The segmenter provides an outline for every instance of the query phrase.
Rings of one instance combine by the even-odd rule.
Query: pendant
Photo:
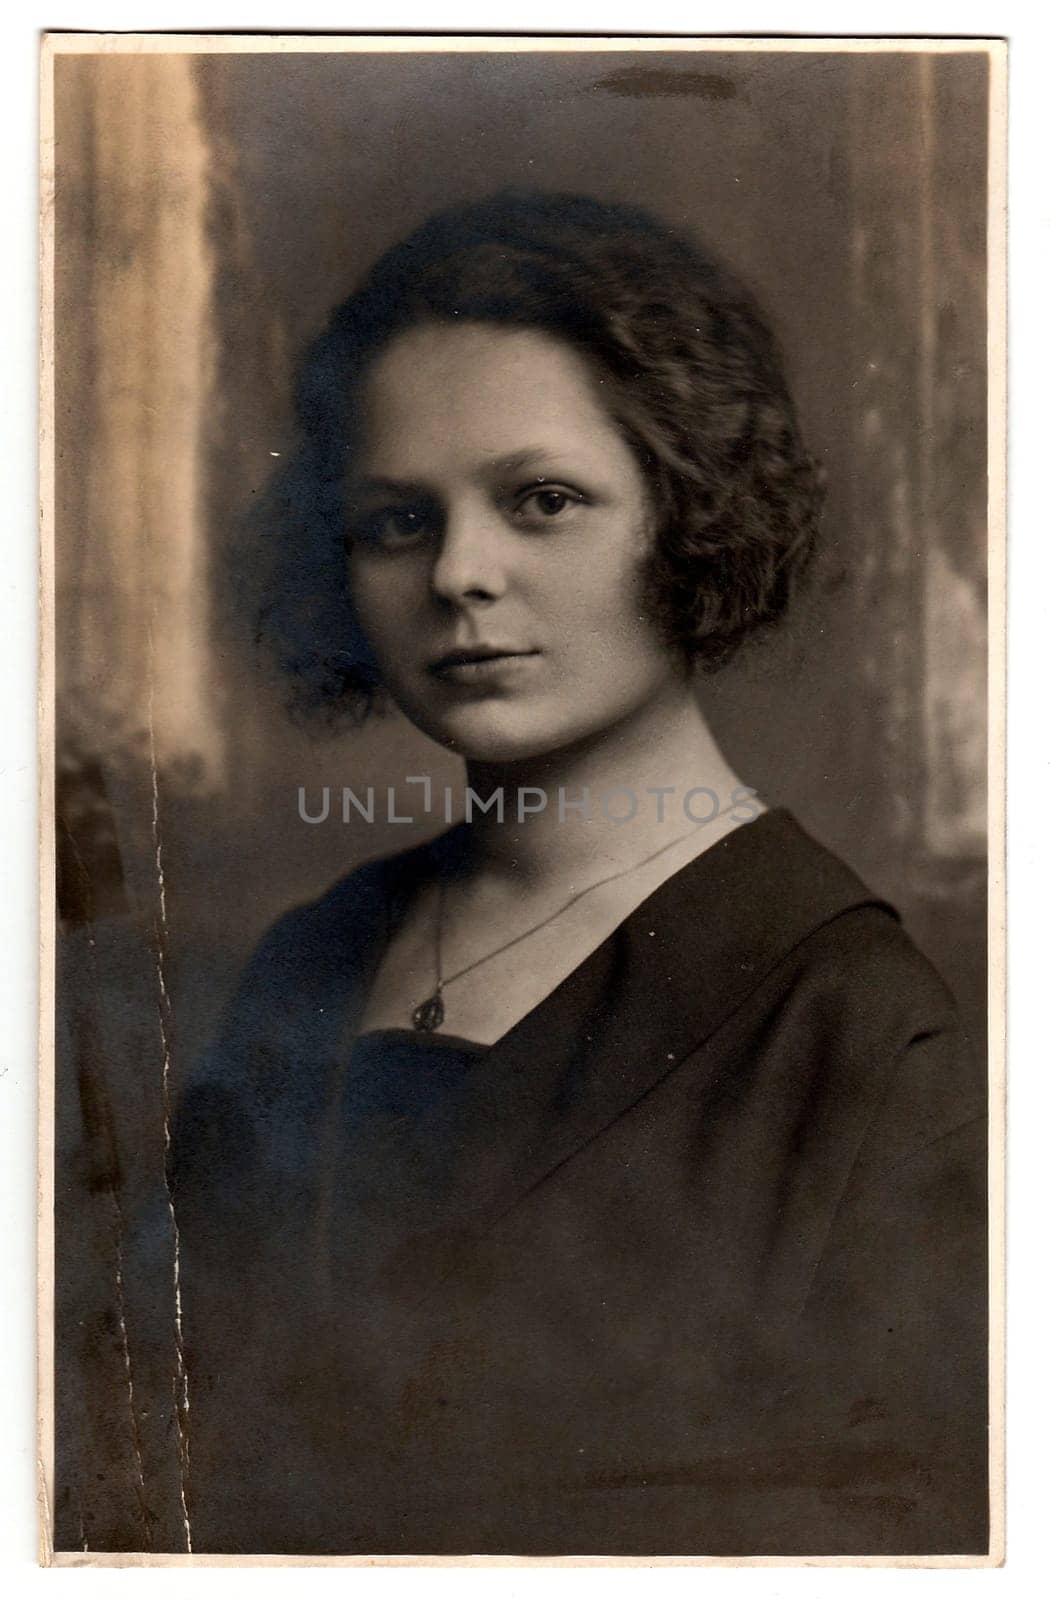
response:
[[[413,1027],[418,1031],[430,1032],[440,1027],[444,1020],[445,1012],[440,988],[415,1008],[412,1014]]]

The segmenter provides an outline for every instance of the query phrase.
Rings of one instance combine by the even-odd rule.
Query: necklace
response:
[[[642,868],[688,838],[690,834],[684,834],[665,844],[640,861],[606,876],[578,891],[545,918],[450,975],[443,974],[442,939],[445,885],[443,880],[439,880],[435,928],[435,962],[436,986],[432,993],[412,1010],[412,1023],[415,1030],[429,1032],[439,1029],[445,1018],[443,992],[446,987],[549,925],[587,895]],[[708,824],[726,814],[733,807],[728,805],[708,819]]]

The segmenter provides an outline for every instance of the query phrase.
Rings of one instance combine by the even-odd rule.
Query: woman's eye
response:
[[[361,515],[353,520],[350,530],[350,542],[385,550],[389,550],[416,543],[430,531],[431,519],[422,508],[408,506],[384,507]]]
[[[557,519],[573,508],[582,504],[584,496],[567,488],[547,486],[538,486],[531,489],[517,500],[515,511],[519,518],[534,523],[540,523]]]

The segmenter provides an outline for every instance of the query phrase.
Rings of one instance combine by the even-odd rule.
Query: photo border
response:
[[[37,1372],[39,1564],[67,1568],[247,1567],[569,1567],[777,1567],[982,1568],[1002,1566],[1005,1556],[1005,1414],[1006,838],[1006,216],[1007,42],[997,37],[781,35],[488,34],[100,33],[43,33],[40,57],[40,259],[41,287],[40,416],[39,888],[40,948],[37,1235],[38,1247]],[[381,51],[396,53],[622,52],[796,53],[982,53],[989,59],[988,279],[988,576],[989,582],[988,729],[988,908],[990,1345],[990,1544],[987,1556],[549,1556],[303,1556],[54,1551],[51,1533],[54,1475],[54,1279],[55,947],[54,872],[55,611],[54,202],[55,189],[54,62],[70,54],[348,54]]]

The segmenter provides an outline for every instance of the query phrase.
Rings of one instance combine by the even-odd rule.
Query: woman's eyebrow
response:
[[[494,459],[490,463],[491,468],[497,471],[511,473],[524,470],[533,469],[539,465],[553,467],[560,459],[557,451],[549,447],[535,446],[516,451]]]
[[[539,445],[524,448],[499,456],[486,457],[481,473],[500,475],[535,469],[540,466],[552,470],[561,459],[557,450],[551,447]],[[404,497],[413,496],[424,498],[434,494],[433,486],[417,479],[403,479],[386,475],[368,474],[351,480],[351,491],[354,495],[379,494],[391,494]]]
[[[350,490],[352,495],[357,496],[371,493],[376,494],[391,494],[406,497],[410,496],[425,497],[431,492],[425,485],[418,481],[381,476],[369,476],[351,479]]]

